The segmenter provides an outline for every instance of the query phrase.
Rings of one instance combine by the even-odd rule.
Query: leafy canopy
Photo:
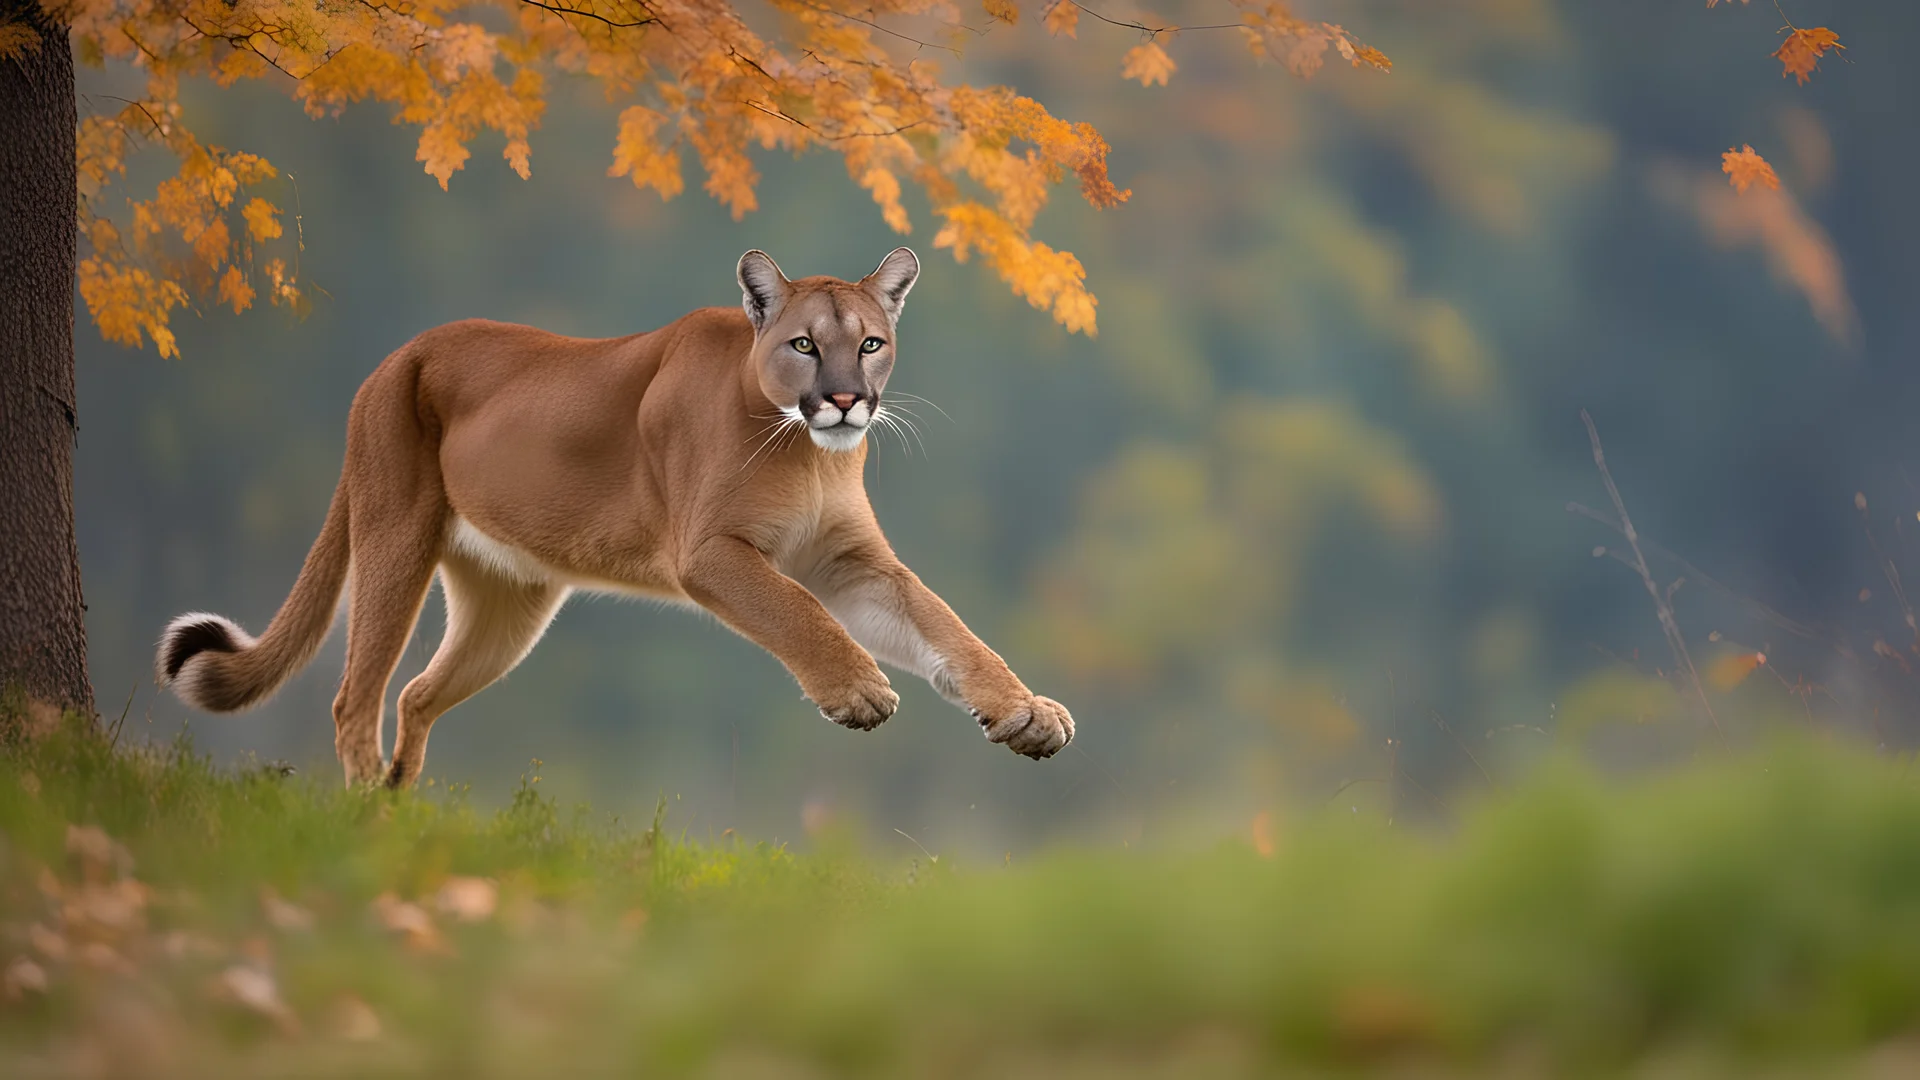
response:
[[[1129,198],[1107,175],[1108,144],[1092,126],[1055,117],[1038,102],[1008,88],[943,81],[936,56],[956,57],[966,11],[954,0],[772,0],[750,13],[726,0],[41,0],[55,18],[67,23],[84,62],[126,61],[148,73],[144,99],[79,124],[80,221],[90,249],[79,270],[81,294],[105,338],[137,346],[150,338],[163,356],[178,354],[168,315],[197,292],[241,312],[259,298],[299,308],[298,232],[257,188],[277,175],[264,159],[199,142],[183,121],[178,88],[185,77],[209,77],[223,86],[258,77],[278,82],[315,117],[370,98],[391,105],[395,122],[419,126],[416,159],[443,187],[470,160],[470,143],[484,132],[499,132],[507,165],[525,178],[551,75],[591,78],[625,109],[619,114],[609,173],[670,199],[683,190],[683,155],[698,159],[707,192],[739,217],[756,208],[754,149],[836,152],[892,229],[911,230],[902,189],[918,187],[940,225],[933,241],[963,262],[977,253],[1019,295],[1072,331],[1096,332],[1096,303],[1078,259],[1033,237],[1033,224],[1055,186],[1071,178],[1088,204],[1105,209]],[[1231,0],[1240,20],[1205,29],[1237,31],[1255,53],[1306,77],[1332,52],[1357,67],[1390,68],[1387,58],[1335,25],[1295,18],[1285,0]],[[1160,43],[1179,29],[1116,21],[1066,0],[1053,0],[1042,16],[1048,32],[1074,37],[1080,13],[1143,36],[1119,67],[1127,78],[1164,84],[1177,68]],[[104,196],[136,142],[158,143],[179,159],[179,172],[112,219]],[[1017,0],[983,0],[986,18],[1009,25],[1020,19]]]

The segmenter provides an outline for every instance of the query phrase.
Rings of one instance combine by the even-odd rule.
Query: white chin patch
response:
[[[840,452],[851,451],[860,444],[866,432],[866,428],[841,425],[826,430],[809,427],[809,434],[813,442],[818,446],[829,451]]]

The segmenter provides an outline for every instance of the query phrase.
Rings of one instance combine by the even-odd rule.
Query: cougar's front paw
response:
[[[871,730],[889,718],[898,709],[899,699],[885,675],[876,667],[865,676],[840,685],[831,691],[811,695],[823,716],[840,725],[858,730]]]
[[[1050,757],[1071,742],[1074,735],[1074,723],[1068,710],[1058,702],[1042,696],[1034,695],[1004,716],[992,716],[977,710],[971,710],[990,742],[1002,743],[1015,752],[1038,760]]]

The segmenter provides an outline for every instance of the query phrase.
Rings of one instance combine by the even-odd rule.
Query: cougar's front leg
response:
[[[807,578],[828,609],[865,648],[883,661],[926,678],[943,697],[969,710],[990,740],[1034,759],[1050,757],[1072,741],[1075,726],[1068,710],[1057,701],[1032,693],[999,656],[968,629],[948,605],[885,547],[863,546],[829,560]]]
[[[681,585],[687,595],[739,633],[769,651],[785,665],[824,716],[847,727],[868,731],[886,720],[898,707],[898,697],[872,657],[858,645],[810,592],[774,568],[756,547],[733,537],[717,537],[700,544],[681,574]]]

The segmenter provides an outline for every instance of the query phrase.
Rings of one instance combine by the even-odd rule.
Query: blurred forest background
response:
[[[1233,34],[1184,33],[1167,46],[1181,67],[1165,88],[1121,81],[1118,60],[1138,34],[1082,19],[1077,40],[1049,39],[1034,18],[974,37],[952,77],[1012,85],[1104,133],[1131,203],[1103,213],[1057,198],[1035,234],[1080,256],[1100,302],[1100,337],[1070,336],[991,275],[933,250],[924,212],[912,237],[927,267],[904,316],[894,389],[920,395],[924,447],[883,440],[869,461],[869,488],[900,554],[1035,688],[1074,709],[1080,737],[1042,766],[984,744],[969,719],[902,677],[903,710],[875,734],[857,736],[819,719],[775,661],[711,621],[611,599],[575,599],[525,665],[437,725],[428,775],[471,783],[482,803],[502,796],[537,756],[550,792],[637,817],[664,793],[684,828],[790,840],[837,812],[888,844],[998,852],[1063,838],[1153,843],[1342,795],[1420,807],[1565,742],[1682,748],[1704,721],[1663,673],[1673,667],[1645,586],[1609,554],[1617,536],[1567,503],[1611,514],[1578,413],[1590,409],[1640,532],[1692,564],[1649,553],[1712,691],[1722,723],[1840,725],[1891,747],[1910,744],[1909,617],[1896,579],[1920,503],[1911,418],[1920,408],[1917,169],[1908,103],[1920,99],[1920,5],[1791,0],[1795,24],[1833,26],[1848,48],[1805,87],[1779,76],[1777,12],[1665,0],[1329,0],[1300,10],[1342,23],[1395,60],[1391,76],[1332,66],[1307,83],[1251,62]],[[863,275],[899,239],[835,158],[762,158],[761,209],[739,222],[696,191],[668,203],[606,175],[618,105],[563,81],[534,143],[531,181],[494,162],[486,140],[446,194],[413,160],[416,133],[369,106],[317,123],[271,86],[188,89],[189,118],[205,142],[261,153],[291,175],[274,201],[301,216],[303,279],[325,291],[304,321],[273,308],[176,320],[182,360],[105,344],[80,314],[78,512],[96,695],[110,717],[132,693],[128,730],[164,739],[183,725],[224,760],[249,752],[333,775],[331,703],[343,634],[280,697],[251,715],[203,716],[151,688],[151,646],[166,618],[191,608],[223,612],[258,631],[287,593],[335,485],[352,393],[384,355],[426,327],[476,315],[599,337],[654,327],[700,305],[737,303],[733,263],[750,246],[768,249],[791,274]],[[1781,171],[1782,193],[1736,196],[1718,170],[1721,150],[1750,143]],[[82,114],[140,85],[132,72],[82,70]],[[435,595],[393,688],[424,665],[441,628]],[[1102,14],[1202,23],[1205,4],[1101,7]]]

